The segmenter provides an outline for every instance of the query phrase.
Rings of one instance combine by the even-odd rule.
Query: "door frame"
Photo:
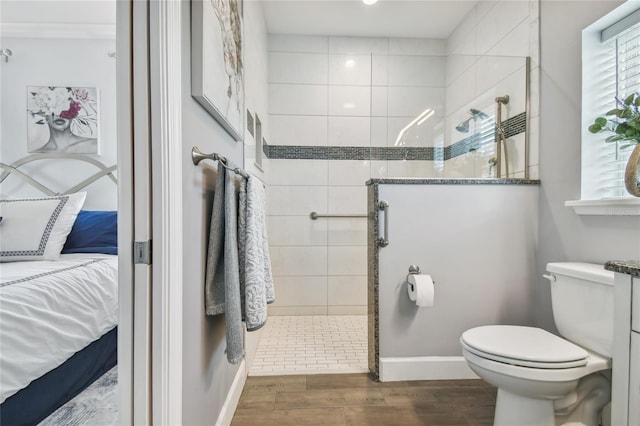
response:
[[[119,197],[119,307],[120,311],[118,345],[119,403],[119,424],[181,424],[182,420],[182,108],[181,1],[163,0],[126,0],[117,2],[118,156],[120,185]],[[134,264],[133,242],[148,242],[153,249],[150,264]]]

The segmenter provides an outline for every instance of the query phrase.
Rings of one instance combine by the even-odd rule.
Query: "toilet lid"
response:
[[[542,329],[530,327],[501,325],[475,327],[462,333],[461,341],[466,349],[479,356],[506,363],[528,367],[541,368],[570,368],[586,365],[588,352],[582,348],[572,343]]]

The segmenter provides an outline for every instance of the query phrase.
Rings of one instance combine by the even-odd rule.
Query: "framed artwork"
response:
[[[192,55],[191,69],[192,87],[192,95],[223,127],[237,141],[242,141],[244,132],[244,85],[242,0],[191,0],[192,29],[191,33]]]
[[[28,86],[27,91],[27,149],[29,153],[38,153],[55,152],[93,154],[98,154],[99,117],[97,89],[83,87]]]

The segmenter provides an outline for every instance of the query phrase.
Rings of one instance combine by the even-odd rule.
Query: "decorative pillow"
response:
[[[41,198],[0,200],[0,214],[3,218],[2,226],[0,226],[0,262],[36,260],[54,260],[58,259],[66,239],[84,202],[86,193],[82,192],[76,194]]]
[[[117,211],[91,211],[81,210],[78,215],[62,251],[63,254],[72,253],[100,253],[117,255]]]

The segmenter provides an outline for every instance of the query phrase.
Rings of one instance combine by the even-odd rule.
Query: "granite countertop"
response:
[[[486,184],[505,185],[539,185],[541,180],[533,179],[525,179],[503,178],[499,179],[491,178],[372,178],[366,182],[367,185],[384,184],[445,184],[468,185],[482,185]]]
[[[611,271],[631,275],[631,276],[640,278],[640,262],[632,261],[609,261],[605,263],[605,269]]]

